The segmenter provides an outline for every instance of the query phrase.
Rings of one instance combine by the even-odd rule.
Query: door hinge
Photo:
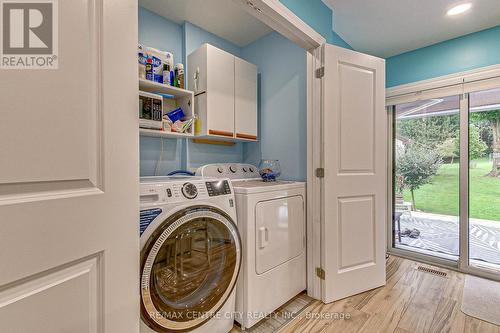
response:
[[[316,177],[320,178],[324,178],[325,174],[325,172],[324,168],[317,168],[315,174],[316,172]]]
[[[316,78],[320,78],[324,77],[325,72],[325,68],[323,67],[319,67],[321,68],[316,69]]]
[[[318,276],[321,280],[325,280],[325,271],[320,267],[316,267],[316,272],[317,278]]]

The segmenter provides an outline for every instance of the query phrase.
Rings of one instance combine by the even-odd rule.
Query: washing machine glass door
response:
[[[142,320],[153,329],[159,332],[190,331],[211,319],[224,304],[234,288],[241,264],[241,243],[236,226],[229,216],[216,208],[205,206],[196,206],[181,211],[167,218],[153,233],[141,252],[141,312]]]

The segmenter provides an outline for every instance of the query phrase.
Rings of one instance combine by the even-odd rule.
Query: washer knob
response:
[[[248,171],[246,167],[244,167],[242,168],[243,172],[247,173],[246,172]]]
[[[253,167],[249,167],[249,170],[252,174],[254,171]]]
[[[218,173],[222,174],[224,170],[223,169],[222,167],[218,167],[217,170]]]
[[[198,192],[197,188],[194,184],[190,183],[185,183],[181,189],[184,196],[188,199],[193,199],[197,197]]]
[[[230,166],[229,169],[232,173],[236,173],[237,170],[235,166]]]

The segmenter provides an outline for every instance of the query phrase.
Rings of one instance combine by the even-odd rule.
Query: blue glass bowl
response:
[[[259,173],[263,180],[264,181],[268,182],[269,181],[276,181],[276,180],[281,174],[281,170],[280,165],[278,160],[262,160],[259,165]]]

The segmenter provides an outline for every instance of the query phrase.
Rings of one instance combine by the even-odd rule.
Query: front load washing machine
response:
[[[211,164],[198,169],[197,175],[212,177],[225,177],[230,178],[235,192],[238,226],[242,238],[243,250],[242,272],[237,285],[236,304],[236,319],[243,328],[250,328],[266,316],[306,289],[306,219],[305,208],[306,202],[305,183],[292,181],[263,182],[255,166],[247,164]]]
[[[141,271],[140,281],[141,303],[141,333],[166,332],[228,333],[233,327],[235,306],[235,287],[241,264],[241,243],[236,221],[235,200],[231,183],[226,179],[220,179],[193,177],[152,177],[141,179],[140,190],[140,202],[141,206],[140,219]]]

